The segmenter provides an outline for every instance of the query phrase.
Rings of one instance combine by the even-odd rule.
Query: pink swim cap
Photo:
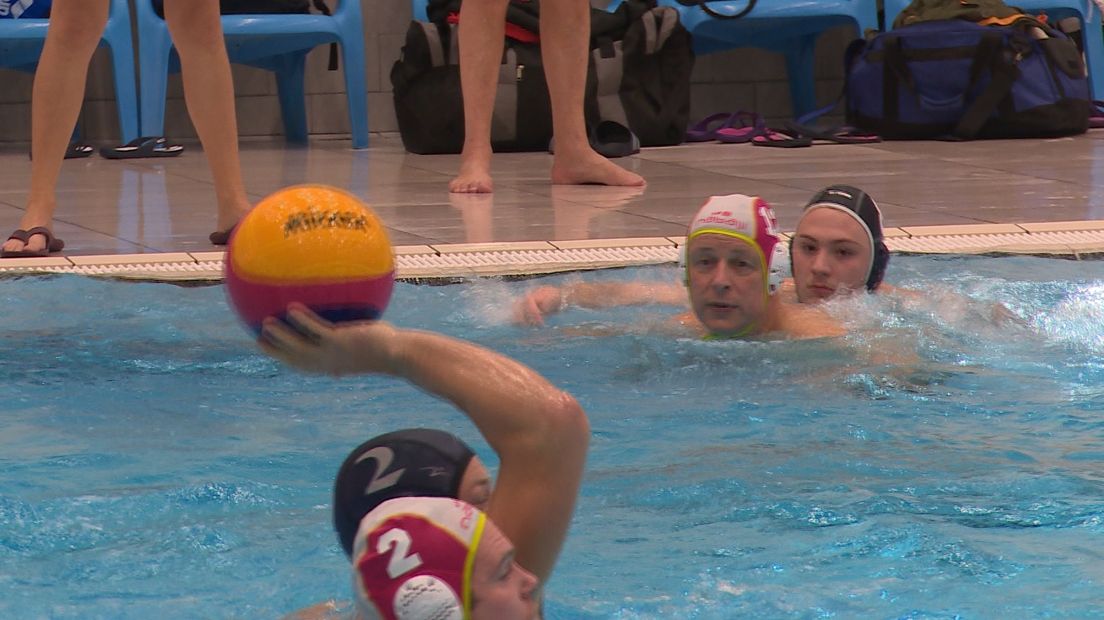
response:
[[[358,611],[366,618],[386,620],[467,620],[472,613],[471,576],[475,556],[486,522],[485,514],[465,502],[450,498],[411,497],[388,500],[367,514],[359,525],[354,548],[354,589]]]
[[[687,236],[687,246],[693,238],[705,234],[718,234],[741,239],[759,251],[768,294],[776,292],[785,275],[787,256],[780,242],[776,217],[770,205],[762,198],[736,194],[710,197],[700,209],[690,224]]]

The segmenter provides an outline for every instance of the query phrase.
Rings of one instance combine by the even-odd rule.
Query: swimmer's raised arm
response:
[[[621,306],[653,304],[683,306],[687,304],[687,294],[684,287],[674,283],[616,282],[576,282],[559,287],[544,286],[533,289],[515,303],[514,312],[514,322],[529,325],[543,325],[545,316],[559,312],[571,305],[586,308],[605,308]]]
[[[304,371],[332,374],[379,373],[403,378],[431,394],[450,401],[470,418],[499,456],[501,468],[486,512],[516,546],[518,563],[545,583],[552,569],[568,529],[581,479],[589,436],[589,421],[577,401],[530,368],[506,356],[474,344],[435,333],[397,328],[379,320],[332,325],[300,304],[289,307],[287,324],[271,317],[264,322],[260,343],[264,352]]]

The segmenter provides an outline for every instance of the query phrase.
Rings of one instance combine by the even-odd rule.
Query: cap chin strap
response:
[[[757,324],[753,323],[747,326],[735,334],[729,335],[721,335],[713,333],[709,333],[703,336],[701,340],[707,340],[711,341],[716,340],[727,340],[743,338],[752,332],[756,328]]]

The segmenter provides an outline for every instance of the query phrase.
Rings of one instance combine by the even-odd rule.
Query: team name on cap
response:
[[[742,230],[746,230],[749,224],[744,220],[733,216],[732,211],[719,211],[702,218],[697,222],[700,224],[718,224]]]

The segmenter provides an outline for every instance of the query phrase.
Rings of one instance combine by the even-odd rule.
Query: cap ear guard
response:
[[[874,251],[873,261],[869,276],[865,286],[868,291],[873,291],[877,289],[881,283],[885,275],[890,256],[890,252],[884,242],[880,241],[875,244]]]
[[[780,288],[790,269],[790,257],[786,246],[784,248],[782,243],[776,243],[767,263],[767,291],[768,295],[774,295]]]

